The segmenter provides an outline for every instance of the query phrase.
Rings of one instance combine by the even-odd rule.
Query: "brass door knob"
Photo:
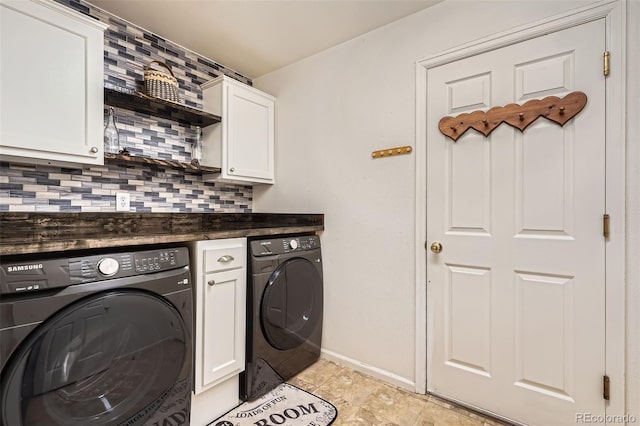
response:
[[[443,247],[441,243],[437,241],[435,241],[431,244],[430,249],[431,251],[436,254],[441,252]]]

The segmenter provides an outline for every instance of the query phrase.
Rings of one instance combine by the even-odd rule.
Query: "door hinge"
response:
[[[603,375],[603,398],[608,401],[609,399],[610,401],[610,381],[609,377],[605,375],[604,377]]]
[[[610,73],[610,53],[609,51],[605,51],[603,57],[603,72],[604,76],[608,76]]]
[[[605,238],[609,238],[610,234],[610,215],[608,214],[604,214],[603,217],[603,235]]]

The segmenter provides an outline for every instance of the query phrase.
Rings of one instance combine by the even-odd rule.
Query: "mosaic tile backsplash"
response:
[[[46,212],[69,211],[106,212],[115,211],[115,193],[121,191],[130,192],[132,212],[250,212],[252,207],[252,187],[248,186],[204,182],[199,174],[156,166],[128,165],[112,165],[71,168],[42,165],[27,165],[0,161],[0,211],[41,211]],[[105,86],[127,91],[141,91],[145,65],[154,60],[159,60],[170,66],[179,83],[179,94],[183,104],[196,108],[202,108],[201,84],[223,74],[251,85],[251,80],[211,60],[160,37],[88,3],[78,0],[55,0],[60,3],[110,25],[105,33],[104,70]],[[114,107],[120,134],[120,145],[134,155],[141,155],[153,158],[187,162],[191,160],[191,148],[197,128],[183,125],[176,122]]]

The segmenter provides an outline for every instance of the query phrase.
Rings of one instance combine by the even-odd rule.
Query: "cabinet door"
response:
[[[245,296],[246,292],[245,285],[246,281],[244,268],[234,270],[209,274],[205,275],[203,294],[202,337],[203,341],[202,350],[201,388],[206,388],[242,371],[245,361],[244,351],[245,337]]]
[[[274,175],[274,101],[272,97],[260,93],[254,89],[233,84],[228,84],[227,89],[227,108],[226,112],[227,134],[226,154],[226,173],[230,178],[234,179],[268,183],[273,183]]]
[[[0,90],[1,94],[0,145],[3,155],[36,159],[93,164],[103,164],[103,31],[106,26],[66,7],[47,1],[27,1],[1,0],[0,5],[0,37],[2,44],[0,51]]]

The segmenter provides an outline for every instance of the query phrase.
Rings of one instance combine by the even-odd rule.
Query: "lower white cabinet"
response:
[[[194,272],[195,298],[195,393],[197,395],[210,389],[243,371],[245,363],[246,283],[246,238],[194,242],[191,246],[191,266]],[[238,389],[233,390],[237,396]]]

